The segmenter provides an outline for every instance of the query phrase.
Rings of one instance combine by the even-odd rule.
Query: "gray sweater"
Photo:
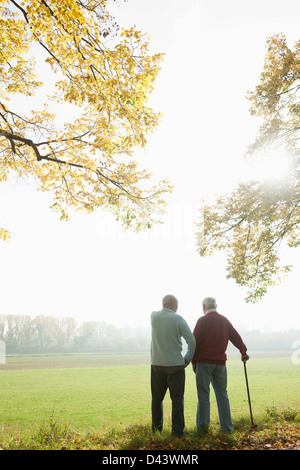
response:
[[[175,366],[184,365],[184,361],[190,362],[192,360],[195,349],[195,339],[193,334],[186,321],[172,310],[164,307],[161,311],[152,312],[151,317],[152,336],[151,347],[151,364],[159,366]],[[188,348],[187,352],[183,358],[182,354],[182,337],[184,338],[187,344]]]

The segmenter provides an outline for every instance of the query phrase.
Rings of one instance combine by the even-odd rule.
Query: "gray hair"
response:
[[[212,297],[207,297],[203,299],[203,306],[204,306],[208,309],[217,308],[216,300]]]
[[[175,302],[179,303],[178,302],[177,298],[173,295],[167,295],[163,297],[162,302],[163,307],[165,307],[165,308],[172,305]]]

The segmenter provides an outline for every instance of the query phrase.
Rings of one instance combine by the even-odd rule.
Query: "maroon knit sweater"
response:
[[[229,340],[240,351],[242,355],[246,354],[247,349],[241,337],[231,324],[227,318],[214,311],[207,313],[198,319],[193,333],[196,340],[196,347],[192,363],[207,363],[221,365],[225,365],[227,360],[226,351]]]

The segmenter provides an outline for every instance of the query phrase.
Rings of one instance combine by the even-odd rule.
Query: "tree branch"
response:
[[[150,199],[155,196],[157,192],[149,196],[145,197],[137,196],[131,193],[120,183],[105,175],[101,172],[99,168],[95,170],[87,167],[87,166],[78,163],[70,162],[60,159],[52,157],[48,155],[41,155],[38,148],[39,144],[35,144],[32,140],[9,132],[4,130],[0,129],[0,135],[6,138],[11,142],[12,150],[15,154],[15,146],[14,141],[18,141],[23,143],[27,145],[33,149],[37,159],[37,161],[47,160],[58,164],[66,165],[80,169],[92,171],[102,178],[110,182],[110,183],[118,188],[132,199],[145,200]],[[43,142],[43,145],[46,145],[50,142]]]
[[[0,136],[2,136],[6,138],[11,142],[14,141],[18,141],[23,143],[31,147],[34,151],[36,155],[38,161],[42,160],[42,156],[41,156],[37,146],[31,139],[28,139],[17,135],[6,131],[1,129],[0,130]]]

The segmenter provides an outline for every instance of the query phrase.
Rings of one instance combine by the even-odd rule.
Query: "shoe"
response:
[[[203,425],[202,425],[197,428],[197,434],[200,436],[204,436],[208,434],[209,426]]]
[[[176,433],[172,433],[173,438],[174,437],[181,438],[185,437],[185,434],[183,433],[178,434]]]

